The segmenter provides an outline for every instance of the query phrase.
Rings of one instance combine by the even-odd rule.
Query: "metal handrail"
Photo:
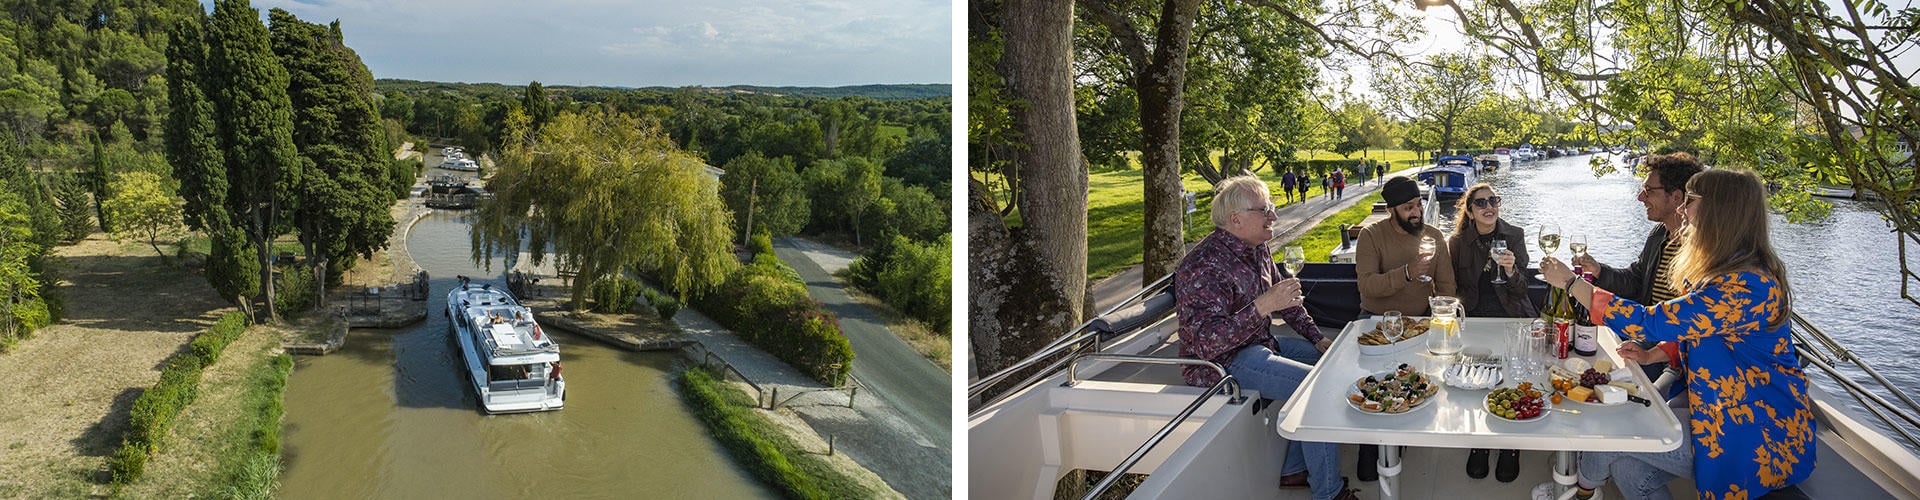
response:
[[[1093,500],[1113,486],[1115,482],[1140,461],[1156,446],[1172,433],[1176,428],[1194,413],[1214,394],[1225,388],[1230,396],[1228,404],[1238,404],[1245,400],[1240,394],[1239,384],[1233,376],[1225,374],[1224,370],[1216,364],[1204,361],[1187,359],[1186,361],[1199,361],[1220,371],[1223,375],[1221,379],[1176,415],[1172,419],[1103,478],[1081,499]],[[1177,360],[1183,358],[1146,358],[1153,360]],[[1121,361],[1148,361],[1141,359],[1115,359]],[[1081,358],[1095,356],[1118,356],[1116,355],[1088,355]]]
[[[1920,439],[1894,420],[1904,421],[1908,425],[1920,429],[1920,417],[1895,405],[1837,370],[1834,359],[1850,362],[1864,371],[1885,389],[1906,404],[1915,411],[1920,411],[1920,405],[1916,403],[1901,390],[1882,376],[1863,359],[1857,357],[1798,313],[1792,313],[1790,319],[1798,328],[1790,329],[1797,343],[1807,348],[1801,350],[1811,355],[1804,358],[1824,371],[1865,408],[1914,446],[1920,449]],[[1832,351],[1831,356],[1816,349],[1814,345],[1821,345]]]
[[[1084,334],[1097,318],[1113,313],[1157,291],[1172,280],[1174,274],[1169,273],[1126,299],[1095,316],[1068,333],[1059,337],[1038,352],[969,385],[967,398],[972,399],[1017,372],[1030,367],[1050,357],[1063,352],[1083,342],[1090,335]],[[1041,373],[1048,373],[1057,368],[1057,362],[1055,367],[1051,367]],[[1026,386],[1030,381],[1020,386]]]

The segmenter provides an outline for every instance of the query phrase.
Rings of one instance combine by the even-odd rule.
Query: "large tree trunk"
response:
[[[1194,20],[1200,0],[1169,0],[1163,4],[1151,63],[1137,75],[1135,84],[1140,98],[1140,117],[1143,139],[1142,155],[1144,186],[1143,287],[1173,271],[1183,253],[1182,217],[1183,211],[1179,148],[1180,136],[1180,120],[1184,107],[1184,82]]]
[[[1004,4],[1007,36],[1001,70],[1013,97],[1026,104],[1013,110],[1014,127],[1026,147],[1015,149],[1020,215],[1024,227],[1009,229],[1001,225],[1001,218],[985,200],[985,188],[970,183],[972,204],[970,226],[970,332],[979,369],[985,372],[996,371],[1079,324],[1086,286],[1087,244],[1087,172],[1081,160],[1072,89],[1072,58],[1073,0],[1009,0]]]

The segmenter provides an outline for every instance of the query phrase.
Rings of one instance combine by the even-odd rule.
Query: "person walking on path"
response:
[[[1293,171],[1289,170],[1282,176],[1282,193],[1287,203],[1294,203],[1294,193],[1297,176]]]
[[[1305,202],[1311,186],[1311,174],[1302,170],[1299,177],[1297,186],[1301,202]]]
[[[1323,176],[1320,181],[1323,192],[1323,196],[1329,199],[1332,199],[1333,195],[1331,179],[1331,176]]]
[[[1337,169],[1333,172],[1332,181],[1334,189],[1334,198],[1338,199],[1343,198],[1346,176],[1343,169]]]

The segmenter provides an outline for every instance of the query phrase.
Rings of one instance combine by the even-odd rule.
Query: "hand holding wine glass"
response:
[[[1496,284],[1506,284],[1505,274],[1509,272],[1513,259],[1507,248],[1507,242],[1502,239],[1494,239],[1490,252],[1490,257],[1494,259],[1497,267],[1494,269],[1495,276],[1491,283]]]
[[[1297,245],[1288,245],[1283,250],[1283,264],[1288,276],[1294,278],[1298,278],[1300,272],[1304,266],[1305,260],[1303,248]],[[1303,289],[1302,297],[1303,299],[1305,294]]]
[[[1547,257],[1551,257],[1559,247],[1561,240],[1561,229],[1555,224],[1549,223],[1545,223],[1540,226],[1538,233],[1538,242],[1542,251]]]
[[[1577,234],[1567,236],[1569,248],[1573,254],[1573,257],[1576,261],[1587,256],[1587,240],[1585,235]]]
[[[1420,272],[1419,281],[1424,282],[1431,282],[1432,278],[1428,272],[1433,257],[1437,247],[1437,243],[1436,239],[1430,236],[1423,236],[1420,241],[1419,250],[1419,257],[1417,262]]]

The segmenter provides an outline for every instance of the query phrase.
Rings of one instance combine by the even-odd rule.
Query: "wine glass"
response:
[[[1385,312],[1381,317],[1381,331],[1389,340],[1397,342],[1403,337],[1403,313],[1397,310],[1391,310]]]
[[[1290,245],[1283,248],[1283,264],[1288,276],[1298,278],[1300,272],[1304,266],[1305,260],[1303,247],[1296,245]],[[1301,295],[1303,301],[1306,294],[1303,287]]]
[[[1433,255],[1437,247],[1437,241],[1432,236],[1423,236],[1420,241],[1419,247],[1419,251],[1422,257]],[[1418,280],[1422,282],[1429,282],[1433,279],[1427,274],[1423,273]]]
[[[1579,258],[1587,255],[1587,240],[1584,234],[1568,235],[1568,246],[1574,258]]]
[[[1559,247],[1561,240],[1561,230],[1556,224],[1546,223],[1541,225],[1538,231],[1538,242],[1543,252],[1550,258]]]
[[[1507,242],[1502,239],[1495,239],[1492,243],[1492,247],[1490,253],[1491,257],[1496,260],[1500,257],[1505,255],[1507,251]],[[1493,262],[1495,278],[1490,282],[1494,284],[1507,284],[1504,274],[1497,262]]]

